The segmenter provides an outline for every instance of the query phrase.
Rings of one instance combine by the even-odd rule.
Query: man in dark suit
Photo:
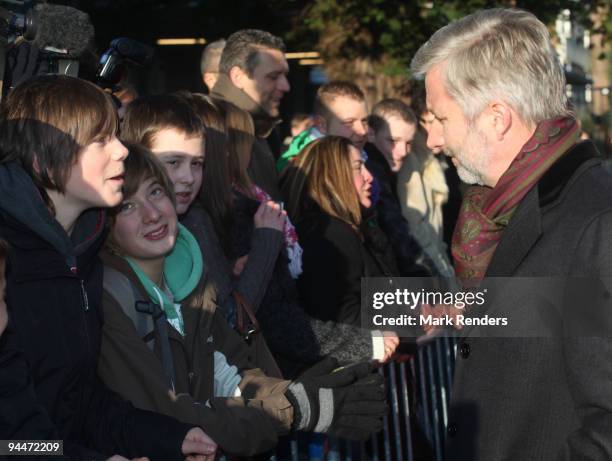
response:
[[[526,300],[530,305],[491,302],[484,313],[499,313],[505,309],[513,321],[520,317],[524,330],[498,330],[495,338],[469,331],[460,338],[448,427],[447,458],[455,460],[487,461],[500,460],[612,459],[612,307],[609,293],[601,279],[612,275],[612,177],[606,172],[592,143],[579,141],[580,126],[567,108],[564,76],[551,45],[547,27],[528,12],[512,9],[492,9],[476,13],[441,28],[422,46],[411,63],[413,74],[425,78],[427,106],[436,118],[428,134],[428,147],[443,150],[452,160],[462,181],[472,185],[466,193],[453,239],[452,250],[457,273],[467,286],[482,286],[495,277],[554,277],[556,288],[549,293],[566,302],[564,306],[546,306],[540,292]],[[563,295],[579,280],[589,280],[589,301]],[[547,334],[528,334],[538,321],[545,318]],[[598,331],[576,329],[591,322]]]

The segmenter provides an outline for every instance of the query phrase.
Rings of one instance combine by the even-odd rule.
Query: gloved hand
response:
[[[382,429],[382,418],[386,412],[384,382],[381,375],[374,373],[371,363],[365,362],[338,369],[338,363],[336,359],[329,357],[307,371],[289,386],[285,395],[294,407],[294,418],[293,429],[300,430],[322,432],[346,439],[363,440]]]

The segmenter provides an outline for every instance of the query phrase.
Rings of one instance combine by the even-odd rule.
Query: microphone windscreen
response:
[[[36,35],[34,42],[40,49],[44,49],[48,47],[67,51],[65,58],[78,58],[86,50],[93,40],[94,36],[94,28],[89,18],[88,14],[72,7],[60,5],[46,4],[37,4],[34,9],[37,23]]]

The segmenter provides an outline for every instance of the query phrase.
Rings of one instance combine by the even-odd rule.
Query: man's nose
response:
[[[405,143],[398,143],[395,148],[394,152],[394,156],[400,159],[404,158],[408,155],[410,151],[410,147]]]
[[[353,125],[353,130],[355,134],[361,137],[365,136],[367,133],[367,124],[361,121],[356,121]]]
[[[434,121],[430,126],[427,132],[428,133],[427,140],[427,146],[431,151],[437,150],[441,150],[444,145],[444,139],[442,131],[441,125],[438,121]]]
[[[284,93],[289,92],[290,90],[290,85],[288,79],[286,75],[282,75],[279,79],[278,86],[278,90],[283,92]]]

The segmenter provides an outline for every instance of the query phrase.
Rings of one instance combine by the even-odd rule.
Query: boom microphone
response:
[[[28,9],[27,2],[12,0],[21,8],[10,9],[0,6],[0,80],[0,86],[3,95],[13,87],[32,76],[47,73],[68,75],[78,77],[79,71],[79,60],[93,41],[94,29],[88,14],[72,7],[48,4],[40,4]],[[4,59],[5,48],[7,44],[13,45],[6,50],[6,59]],[[0,0],[1,5],[7,4],[8,0]],[[19,40],[21,36],[24,40]]]
[[[88,14],[72,7],[52,4],[38,4],[33,9],[35,29],[35,37],[33,42],[39,49],[57,53],[68,59],[75,59],[82,55],[94,38],[94,28]]]

